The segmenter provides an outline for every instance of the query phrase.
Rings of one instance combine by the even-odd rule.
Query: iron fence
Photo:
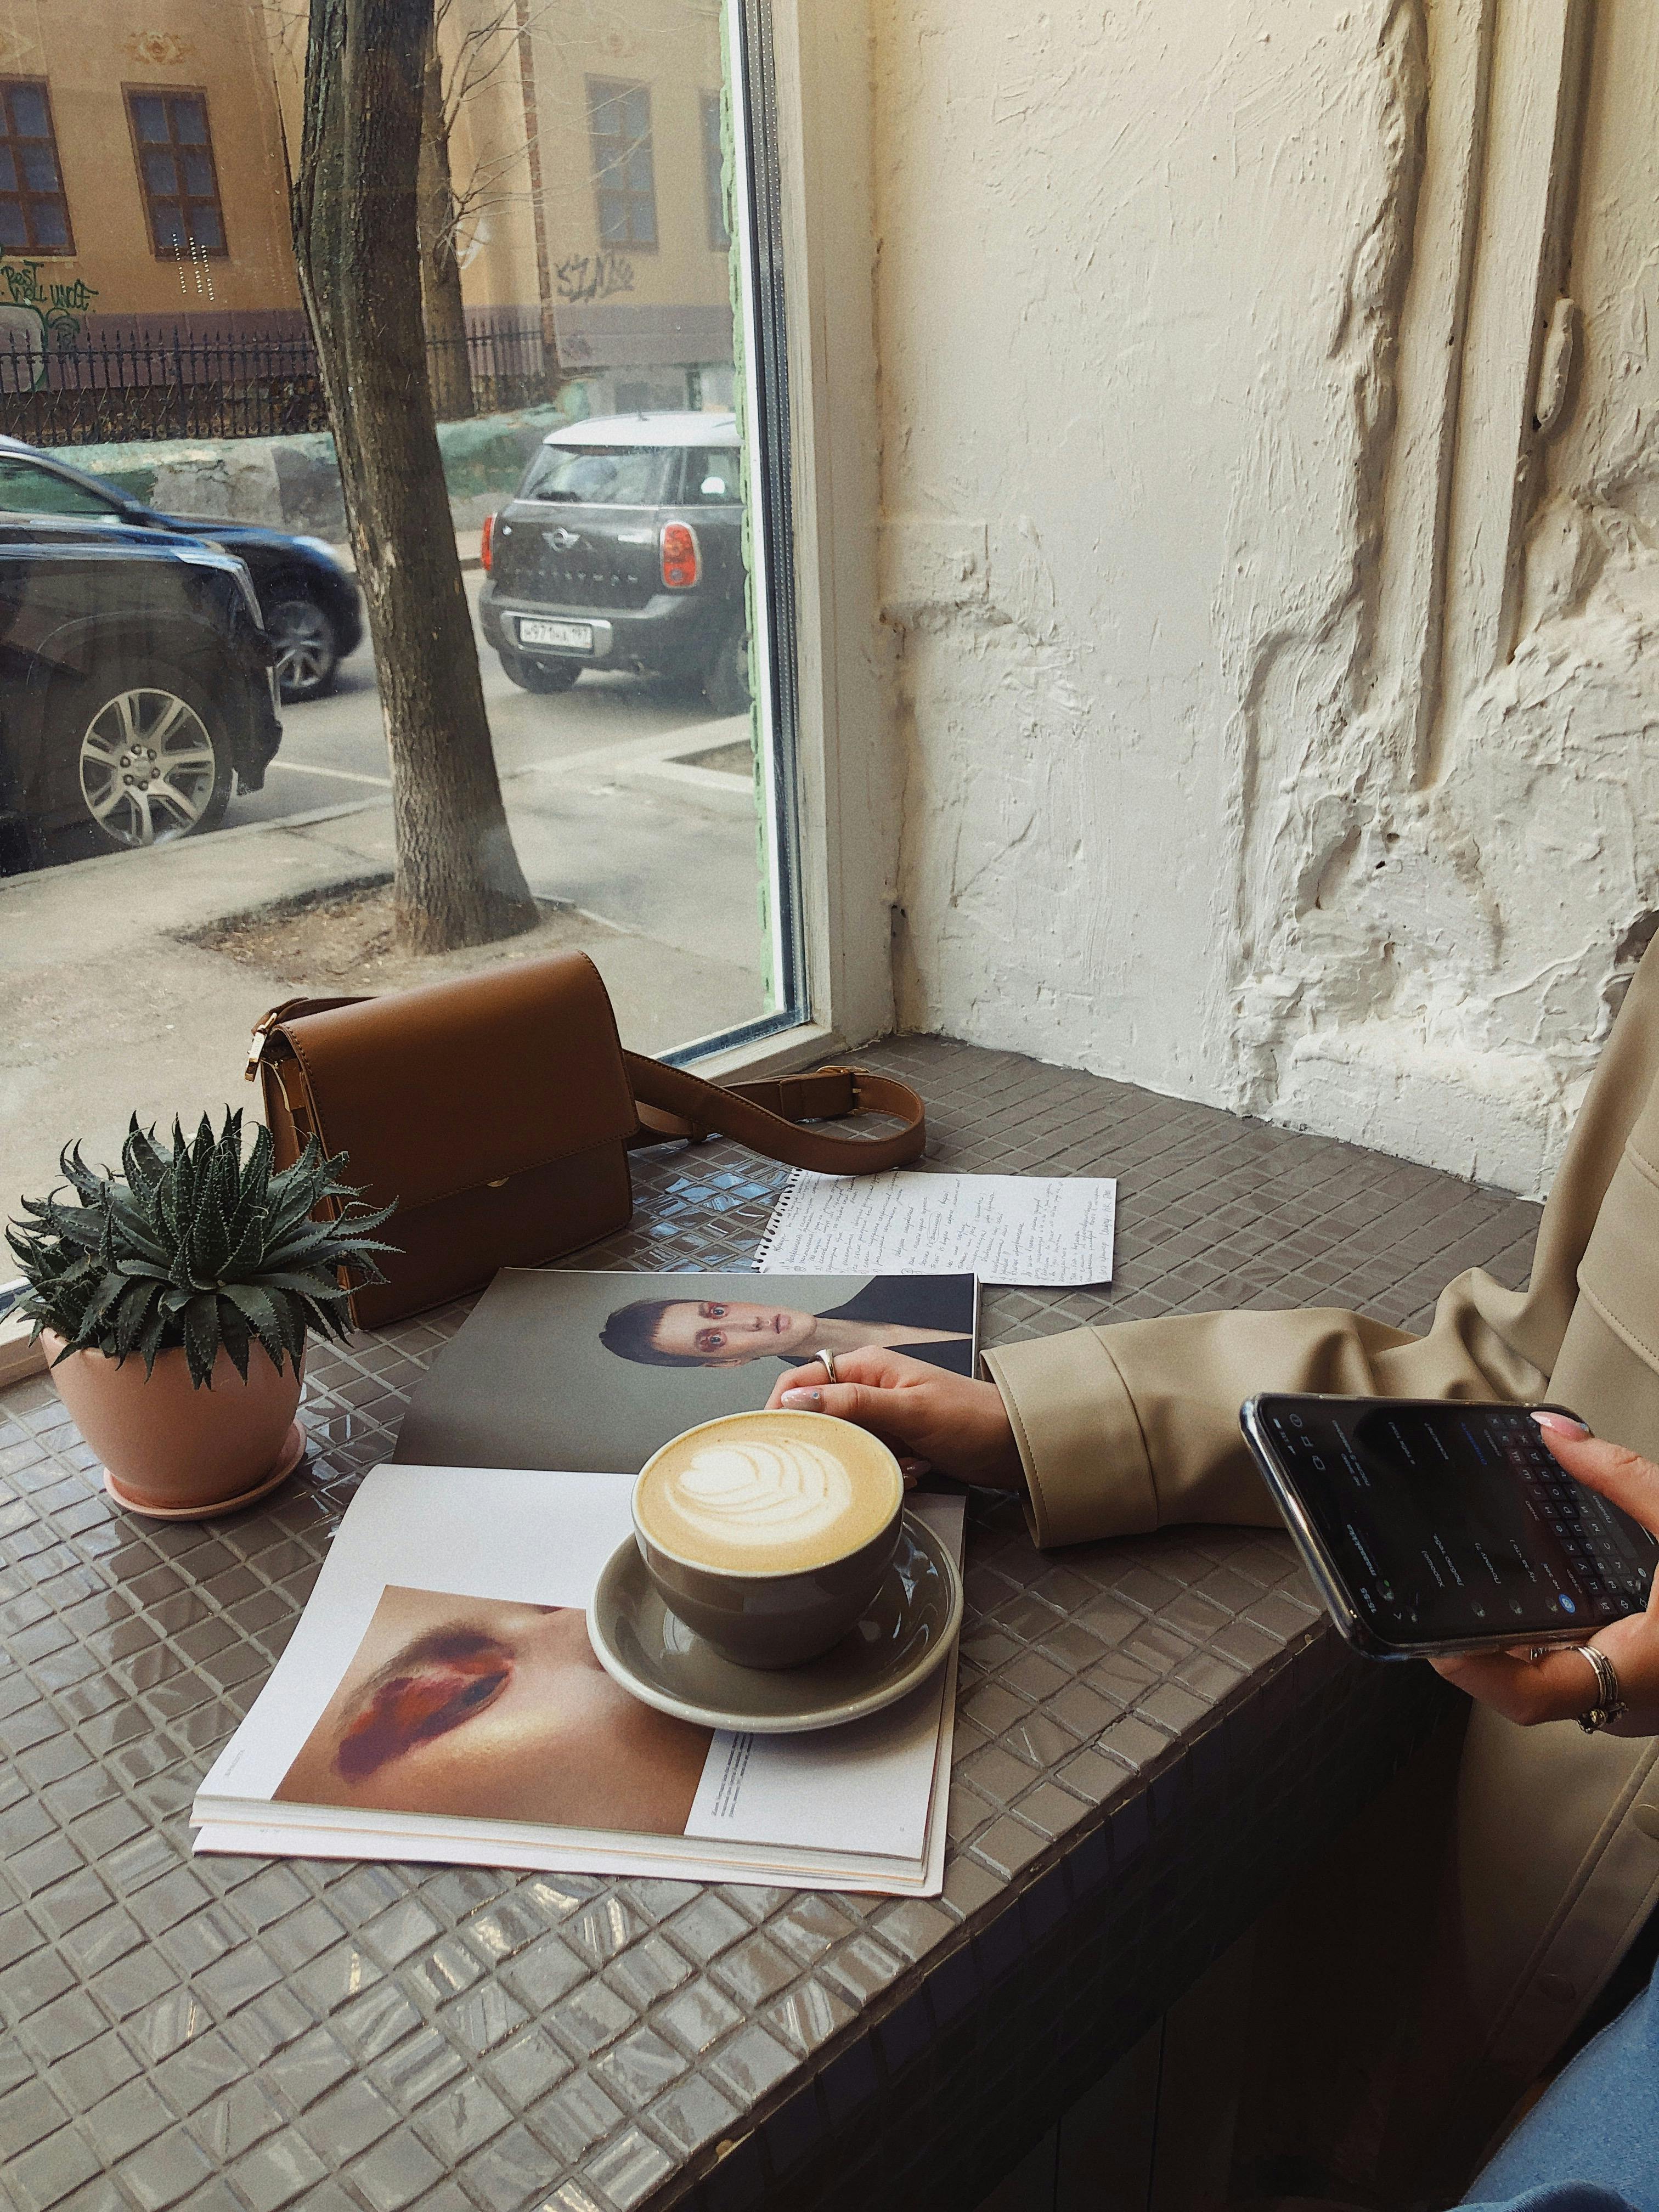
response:
[[[103,337],[57,349],[32,346],[14,331],[0,331],[0,432],[43,446],[61,447],[139,440],[252,437],[326,429],[329,426],[318,359],[309,337],[181,331]],[[537,325],[481,321],[461,338],[428,343],[428,374],[441,418],[499,412],[553,398],[559,381],[556,360]]]

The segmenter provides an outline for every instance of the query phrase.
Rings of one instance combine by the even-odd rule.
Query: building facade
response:
[[[300,151],[306,0],[0,0],[0,355],[11,358],[7,388],[27,384],[40,360],[82,346],[165,339],[303,338],[305,326],[289,234],[288,184]],[[721,173],[722,59],[718,0],[591,0],[556,7],[539,0],[438,0],[439,37],[463,300],[475,339],[504,332],[532,342],[548,374],[589,377],[602,404],[717,404],[730,398],[729,246]]]
[[[117,331],[232,331],[297,321],[300,302],[288,232],[283,139],[262,14],[254,0],[0,0],[0,344],[58,349]]]

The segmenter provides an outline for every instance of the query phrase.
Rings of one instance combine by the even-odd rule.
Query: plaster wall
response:
[[[1659,332],[1659,166],[1650,125],[1659,88],[1659,15],[1646,0],[1598,0],[1593,41],[1568,0],[1195,0],[1181,10],[1133,0],[1010,14],[984,0],[894,0],[876,19],[884,617],[892,636],[902,795],[893,953],[900,1018],[1365,1141],[1528,1192],[1543,1188],[1659,895],[1659,413],[1650,324]]]

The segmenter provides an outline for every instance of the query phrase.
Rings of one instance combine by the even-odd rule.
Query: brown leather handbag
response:
[[[622,1048],[604,980],[586,956],[574,952],[509,965],[490,974],[378,997],[286,1000],[256,1024],[246,1077],[259,1076],[277,1166],[290,1164],[313,1134],[328,1154],[349,1154],[348,1177],[371,1206],[398,1200],[398,1212],[381,1235],[402,1249],[382,1261],[387,1281],[355,1286],[351,1309],[356,1326],[376,1327],[481,1287],[501,1266],[539,1266],[614,1232],[630,1219],[632,1196],[627,1152],[635,1146],[723,1133],[791,1165],[842,1174],[876,1173],[918,1157],[927,1141],[923,1103],[906,1085],[848,1066],[721,1086]],[[900,1128],[866,1138],[797,1126],[866,1112],[897,1118]]]

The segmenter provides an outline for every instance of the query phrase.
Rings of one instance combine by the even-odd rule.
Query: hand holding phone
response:
[[[1631,1455],[1621,1455],[1651,1478],[1651,1490],[1633,1487],[1616,1466],[1609,1484],[1559,1461],[1528,1407],[1439,1401],[1371,1400],[1285,1395],[1252,1398],[1240,1413],[1245,1436],[1337,1625],[1357,1648],[1376,1657],[1429,1656],[1583,1644],[1646,1607],[1659,1555],[1659,1539],[1626,1508],[1634,1499],[1659,1527],[1659,1474]],[[1592,1685],[1579,1679],[1576,1711],[1588,1709]],[[1615,1447],[1581,1445],[1578,1450],[1619,1457]],[[1589,1673],[1583,1658],[1572,1662],[1575,1678]],[[1636,1684],[1625,1685],[1626,1700],[1638,1703]]]
[[[1523,1727],[1583,1714],[1589,1692],[1583,1655],[1576,1650],[1555,1650],[1536,1657],[1528,1650],[1474,1653],[1437,1658],[1431,1662],[1445,1679]],[[1650,1532],[1659,1535],[1659,1468],[1626,1449],[1592,1437],[1549,1408],[1540,1422],[1553,1455],[1578,1481],[1622,1509]],[[1646,1607],[1596,1632],[1594,1644],[1613,1666],[1626,1711],[1612,1732],[1629,1737],[1659,1734],[1659,1581],[1656,1583]]]

